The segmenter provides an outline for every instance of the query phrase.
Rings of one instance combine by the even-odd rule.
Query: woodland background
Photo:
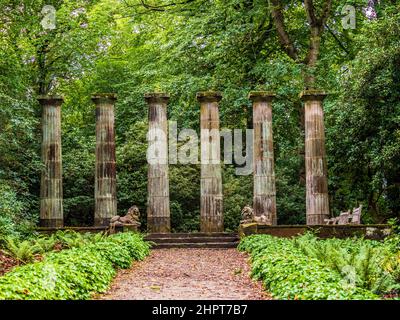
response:
[[[143,97],[144,92],[161,91],[172,94],[168,109],[169,118],[178,122],[178,127],[199,130],[199,107],[195,97],[196,92],[204,90],[220,90],[224,97],[220,105],[221,128],[251,128],[251,104],[247,97],[250,90],[274,90],[278,95],[273,107],[273,117],[277,186],[278,224],[300,224],[305,222],[304,139],[300,93],[307,85],[328,91],[329,95],[324,104],[325,116],[331,209],[333,215],[362,203],[364,207],[363,223],[378,223],[400,215],[400,5],[398,1],[389,1],[203,0],[124,0],[66,1],[38,0],[0,1],[0,234],[25,233],[38,221],[40,172],[40,107],[36,99],[38,94],[61,94],[66,98],[62,110],[62,134],[64,189],[64,217],[67,225],[91,225],[93,221],[94,199],[95,127],[94,107],[89,98],[95,92],[114,92],[119,95],[116,108],[118,209],[122,215],[134,203],[140,207],[145,228],[147,185],[146,139],[147,125],[147,109]],[[175,231],[197,230],[199,226],[200,170],[196,165],[170,165],[170,187],[172,226]],[[239,222],[241,207],[252,202],[252,176],[235,176],[234,165],[225,165],[223,169],[225,222],[227,230],[235,230]],[[41,10],[44,5],[53,5],[57,10],[57,28],[43,31]],[[356,29],[343,29],[342,7],[348,3],[356,8]],[[315,42],[321,46],[316,58],[310,57],[308,48]]]

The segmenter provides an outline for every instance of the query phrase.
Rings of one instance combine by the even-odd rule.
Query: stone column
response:
[[[116,99],[116,95],[112,94],[97,94],[92,97],[92,101],[95,103],[96,109],[96,154],[95,177],[95,213],[94,222],[95,226],[107,226],[111,218],[117,214],[116,183],[116,166],[115,143],[114,110],[114,106]]]
[[[328,192],[327,169],[325,146],[324,117],[322,104],[326,96],[324,92],[316,90],[306,90],[301,93],[301,97],[305,104],[305,156],[306,182],[306,211],[307,225],[320,225],[325,224],[323,220],[329,218],[329,201]]]
[[[253,145],[254,180],[253,203],[254,216],[265,216],[269,225],[277,225],[276,204],[276,194],[274,164],[273,133],[272,124],[272,102],[274,94],[267,92],[251,92],[249,98],[253,103],[253,128],[254,132]]]
[[[42,160],[44,167],[41,174],[40,205],[40,226],[45,227],[63,227],[63,198],[62,175],[62,161],[61,138],[61,106],[63,102],[63,98],[56,96],[40,96],[38,99],[42,107],[42,144],[41,148],[42,154]]]
[[[169,99],[169,95],[165,93],[149,93],[145,95],[145,99],[148,105],[148,113],[149,129],[148,138],[154,152],[148,152],[148,196],[147,219],[147,227],[149,232],[154,233],[170,233],[170,215],[169,192],[168,161],[168,132],[167,109],[167,104]]]
[[[200,122],[201,130],[201,201],[200,205],[201,209],[200,226],[201,232],[222,232],[224,229],[223,203],[222,179],[220,157],[220,143],[219,120],[219,108],[218,104],[222,97],[221,93],[215,92],[198,92],[197,98],[201,106],[201,113]]]

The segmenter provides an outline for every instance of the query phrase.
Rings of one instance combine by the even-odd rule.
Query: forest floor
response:
[[[128,300],[151,300],[155,299],[166,300],[175,300],[179,299],[196,300],[267,300],[271,299],[263,289],[262,284],[251,279],[249,274],[250,268],[247,254],[239,252],[235,249],[156,249],[143,261],[135,262],[131,268],[126,270],[120,270],[110,289],[106,294],[94,298],[96,299],[111,300],[115,299]]]
[[[4,275],[5,273],[9,271],[16,266],[19,265],[18,261],[15,259],[7,255],[0,250],[0,276]]]

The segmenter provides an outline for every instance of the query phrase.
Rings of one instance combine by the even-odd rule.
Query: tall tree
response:
[[[321,42],[321,38],[326,28],[326,23],[331,13],[333,0],[319,1],[322,2],[320,11],[315,7],[316,1],[310,0],[304,0],[304,9],[306,14],[309,37],[308,41],[309,43],[308,48],[305,54],[305,57],[295,45],[293,41],[289,36],[285,22],[283,11],[283,2],[287,2],[280,0],[270,0],[271,6],[271,10],[278,37],[282,47],[286,54],[297,63],[303,64],[306,67],[304,71],[304,83],[306,88],[313,88],[315,85],[315,70],[320,53]]]

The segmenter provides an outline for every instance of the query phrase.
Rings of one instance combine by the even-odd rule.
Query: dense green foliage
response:
[[[82,234],[69,230],[64,231],[59,231],[49,236],[39,235],[34,232],[30,233],[28,237],[21,239],[21,236],[9,236],[2,238],[0,236],[0,250],[2,247],[4,252],[15,259],[20,263],[26,263],[34,261],[36,257],[55,250],[68,249],[102,241],[104,240],[105,236],[103,233],[98,233],[94,234],[88,233]]]
[[[17,267],[0,278],[0,299],[43,299],[47,300],[58,299],[88,299],[95,293],[105,292],[115,274],[117,268],[126,268],[130,267],[132,260],[142,260],[149,252],[149,244],[145,242],[139,234],[127,233],[122,233],[107,237],[94,243],[86,244],[59,252],[51,252],[45,255],[43,261],[32,263]]]
[[[118,204],[121,215],[133,204],[138,205],[142,213],[146,212],[147,178],[146,148],[147,110],[142,95],[148,91],[165,91],[171,94],[168,117],[178,122],[178,127],[199,130],[199,107],[195,98],[196,91],[215,89],[223,92],[220,110],[222,128],[241,129],[251,126],[251,107],[246,95],[251,90],[275,90],[278,95],[273,107],[278,219],[281,224],[305,223],[305,200],[302,117],[299,93],[304,87],[304,59],[309,45],[309,24],[301,1],[281,0],[288,34],[298,50],[299,57],[296,61],[288,57],[279,43],[269,0],[206,0],[184,1],[165,0],[27,1],[0,1],[0,216],[0,234],[25,233],[28,225],[22,221],[37,223],[40,170],[40,108],[35,98],[39,93],[64,94],[62,137],[65,221],[69,225],[89,225],[93,223],[94,200],[94,112],[90,97],[93,92],[116,92],[119,98],[116,106]],[[331,93],[325,104],[330,199],[332,215],[363,203],[364,209],[363,222],[381,222],[400,213],[400,198],[399,69],[400,53],[399,48],[400,10],[397,1],[374,1],[377,18],[368,18],[363,12],[364,0],[353,1],[357,14],[356,29],[344,29],[341,23],[343,1],[335,0],[322,34],[319,58],[315,68],[316,86]],[[186,231],[199,229],[199,165],[170,165],[170,182],[172,225],[174,230]],[[252,203],[252,176],[235,176],[233,165],[224,165],[224,206],[226,229],[237,229],[242,206]],[[58,10],[55,30],[42,30],[40,22],[43,17],[40,13],[44,4],[52,5]],[[314,0],[315,6],[320,13],[324,1]],[[146,221],[143,213],[143,229]]]
[[[23,231],[23,226],[20,226],[25,224],[25,220],[23,215],[24,209],[24,205],[23,201],[19,200],[16,194],[10,186],[0,184],[0,194],[1,198],[0,205],[0,239],[1,239],[7,236],[20,236]]]
[[[399,237],[390,238],[384,243],[356,238],[343,240],[337,239],[319,240],[313,235],[307,234],[293,239],[277,238],[265,235],[257,235],[244,238],[239,245],[239,249],[250,253],[252,261],[252,273],[255,278],[262,280],[269,292],[275,297],[281,299],[376,299],[381,295],[399,291],[400,287],[398,270],[400,266],[399,254],[400,248]]]

